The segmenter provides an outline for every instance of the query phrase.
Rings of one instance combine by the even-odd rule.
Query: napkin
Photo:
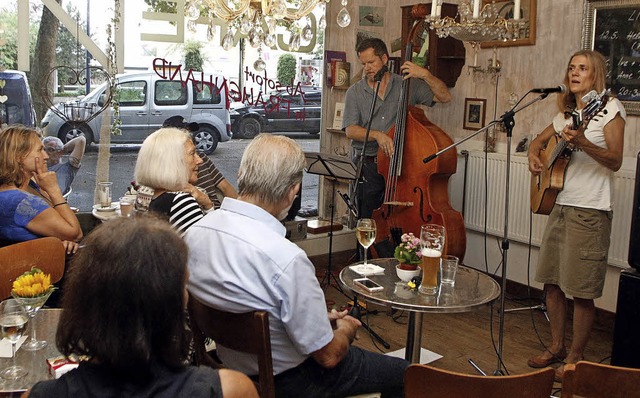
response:
[[[11,358],[12,356],[12,345],[10,341],[6,338],[3,338],[0,342],[0,357],[5,358]],[[18,341],[16,345],[16,352],[26,340],[28,336],[22,336]]]
[[[365,269],[365,264],[357,264],[359,265],[355,265],[348,267],[352,270],[358,274],[362,276],[367,276],[380,274],[384,274],[384,268],[373,264],[368,264]]]

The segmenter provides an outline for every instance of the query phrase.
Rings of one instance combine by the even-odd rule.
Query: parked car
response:
[[[231,110],[231,126],[234,136],[241,138],[252,138],[262,132],[305,132],[317,135],[320,131],[322,93],[320,88],[305,88],[292,94],[285,90],[275,92],[263,99],[262,103],[241,106]]]
[[[36,123],[36,117],[28,82],[26,74],[23,71],[9,70],[0,71],[0,125],[5,124],[22,124],[29,127],[35,127]]]
[[[230,121],[229,103],[225,86],[218,88],[205,84],[190,82],[186,84],[179,80],[163,79],[153,72],[120,75],[116,78],[118,86],[117,97],[120,105],[121,135],[111,135],[111,143],[140,143],[151,133],[161,127],[166,119],[173,116],[182,116],[186,121],[198,123],[200,128],[194,135],[197,149],[209,155],[217,148],[218,143],[228,141],[232,136]],[[62,118],[50,109],[42,120],[42,127],[46,135],[58,136],[64,143],[80,134],[85,134],[88,143],[99,143],[102,114],[86,123],[75,125]],[[105,100],[106,82],[78,101],[67,102],[67,108],[101,108]],[[64,104],[57,104],[58,110],[63,111]]]

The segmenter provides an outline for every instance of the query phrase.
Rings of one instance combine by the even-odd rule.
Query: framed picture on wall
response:
[[[383,27],[384,23],[385,7],[365,6],[359,6],[359,26],[366,26]]]
[[[606,87],[610,88],[622,103],[628,115],[640,115],[640,72],[638,58],[639,36],[638,23],[640,12],[640,0],[586,0],[583,28],[582,49],[594,50],[602,54],[607,60],[607,70]]]
[[[463,128],[469,130],[477,130],[485,126],[486,99],[470,98],[465,98]]]
[[[520,7],[521,20],[525,22],[519,31],[520,39],[504,41],[500,40],[483,42],[481,44],[481,48],[501,47],[529,45],[535,45],[536,41],[536,26],[537,0],[521,0]],[[514,13],[514,1],[490,0],[483,0],[483,7],[490,4],[496,9],[499,17],[507,19],[513,19]]]

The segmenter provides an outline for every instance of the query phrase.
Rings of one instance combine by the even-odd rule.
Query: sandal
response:
[[[542,368],[547,367],[552,364],[563,361],[567,356],[567,352],[565,346],[561,350],[556,353],[552,353],[546,349],[543,353],[529,359],[527,363],[529,367],[536,368]],[[545,354],[551,354],[551,356],[547,358]]]

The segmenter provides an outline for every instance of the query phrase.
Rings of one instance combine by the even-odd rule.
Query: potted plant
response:
[[[401,243],[395,248],[394,257],[400,262],[396,267],[396,271],[399,278],[405,282],[411,280],[413,277],[418,276],[419,272],[418,266],[421,262],[421,253],[420,240],[411,233],[401,235]]]
[[[400,262],[399,267],[400,269],[409,270],[416,270],[421,261],[421,255],[420,240],[411,233],[401,235],[401,243],[395,248],[394,257]]]

